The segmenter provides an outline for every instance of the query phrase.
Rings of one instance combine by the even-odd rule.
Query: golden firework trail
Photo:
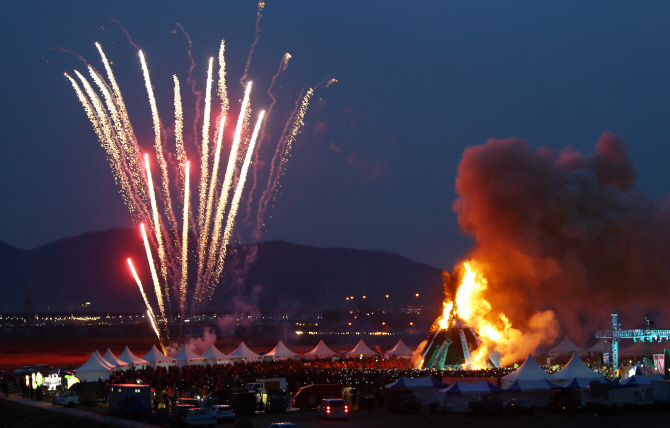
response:
[[[302,99],[299,109],[297,104],[293,116],[293,124],[289,129],[290,119],[287,123],[274,156],[272,160],[270,173],[268,177],[268,183],[259,201],[259,205],[257,213],[256,229],[252,236],[255,239],[260,239],[262,233],[263,219],[270,199],[277,185],[284,166],[288,159],[293,142],[297,136],[300,128],[304,125],[304,119],[309,103],[314,91],[311,87]]]
[[[225,77],[226,75],[225,66],[226,66],[224,53],[225,51],[225,40],[222,40],[221,42],[218,59],[219,59],[219,79],[217,92],[219,97],[221,101],[222,115],[226,117],[229,107],[229,101],[227,93],[226,81]]]
[[[139,222],[143,243],[156,296],[158,309],[154,312],[131,260],[128,264],[147,308],[147,314],[158,337],[168,334],[166,304],[170,304],[170,292],[175,293],[180,313],[185,314],[189,296],[192,311],[198,311],[212,295],[222,274],[228,245],[232,236],[241,198],[253,159],[258,159],[258,151],[266,124],[264,111],[260,114],[250,138],[248,126],[252,83],[247,81],[232,142],[225,174],[221,170],[225,116],[230,106],[226,86],[225,43],[222,39],[219,54],[218,86],[217,94],[221,101],[221,112],[212,112],[213,58],[209,60],[201,142],[190,140],[200,153],[200,177],[197,196],[190,189],[191,162],[187,161],[187,149],[184,137],[184,116],[179,78],[174,74],[174,157],[179,176],[174,183],[183,207],[183,213],[179,227],[171,198],[167,158],[172,159],[164,141],[170,133],[162,128],[147,64],[143,52],[139,51],[140,62],[151,110],[154,135],[153,146],[161,178],[160,184],[154,185],[148,152],[140,156],[141,149],[127,113],[127,109],[109,62],[100,45],[96,44],[106,71],[106,78],[89,65],[88,74],[97,89],[80,72],[74,71],[76,79],[65,73],[106,154],[115,178],[134,221]],[[291,116],[278,143],[277,151],[281,153],[279,165],[272,165],[280,170],[302,123],[312,90],[310,90]],[[278,76],[285,70],[290,56],[287,52],[282,59],[268,92],[272,102],[268,114],[276,102],[271,91]],[[200,119],[202,99],[191,78],[192,62],[188,81],[197,101],[194,131]],[[210,154],[210,122],[218,113],[216,141]],[[189,254],[194,254],[198,273],[189,278]],[[197,207],[191,208],[191,198],[197,198]],[[258,20],[264,4],[260,1]],[[150,225],[148,232],[144,224]]]
[[[179,166],[179,170],[181,175],[181,182],[184,181],[185,166],[186,160],[186,155],[184,147],[183,134],[183,112],[181,100],[181,94],[179,81],[176,75],[173,75],[174,87],[174,98],[175,120],[175,134],[176,156]],[[186,198],[182,192],[182,201],[184,204],[187,198]]]
[[[232,231],[240,200],[243,190],[250,162],[254,149],[265,111],[261,111],[248,147],[243,165],[241,170],[239,180],[233,198],[224,233],[222,247],[220,251],[218,261],[214,278],[219,278],[222,272],[224,265],[226,252]],[[213,292],[213,288],[209,288],[207,299]]]
[[[147,297],[145,293],[140,279],[133,265],[132,261],[129,257],[127,260],[132,274],[138,286],[142,296],[147,308],[147,313],[150,320],[159,340],[160,340],[160,335],[155,323],[155,317],[152,309]]]
[[[201,169],[200,189],[199,198],[199,204],[198,225],[202,230],[205,220],[205,212],[202,211],[205,206],[205,199],[207,194],[208,182],[209,146],[209,131],[210,125],[211,103],[212,72],[213,68],[213,59],[210,58],[208,70],[206,87],[205,108],[202,132],[202,146],[201,144],[202,154],[200,167]]]
[[[189,213],[189,170],[190,162],[187,161],[185,165],[184,194],[184,207],[183,218],[182,241],[182,252],[181,263],[182,267],[180,285],[180,309],[181,313],[184,313],[185,309],[188,275],[188,235]]]
[[[166,318],[164,306],[162,293],[160,287],[160,285],[150,247],[147,235],[145,230],[144,223],[141,223],[140,227],[146,253],[150,268],[152,278],[154,285],[155,292],[157,297],[159,307],[163,320],[166,321]]]
[[[214,226],[208,252],[207,267],[206,275],[204,281],[198,284],[195,295],[194,303],[203,301],[203,292],[205,288],[211,288],[210,281],[211,275],[216,261],[217,251],[221,251],[219,241],[225,208],[226,208],[231,187],[235,172],[240,140],[252,85],[251,80],[247,85],[236,128],[226,171],[218,202],[214,219]],[[203,268],[200,268],[199,276],[203,275]]]

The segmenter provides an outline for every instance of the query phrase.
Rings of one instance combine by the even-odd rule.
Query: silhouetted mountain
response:
[[[393,253],[336,248],[325,249],[292,244],[280,240],[249,245],[233,245],[229,249],[224,272],[207,310],[219,312],[227,311],[252,312],[256,311],[363,310],[392,310],[397,303],[417,304],[443,301],[441,273],[439,269],[412,261]],[[0,311],[23,312],[27,285],[29,281],[34,310],[38,312],[81,308],[85,302],[91,302],[87,312],[113,312],[142,311],[145,305],[129,270],[126,258],[132,258],[147,294],[154,297],[152,284],[141,239],[136,229],[114,229],[102,232],[91,232],[65,239],[31,250],[22,250],[0,243]],[[172,298],[172,307],[176,309],[176,302]],[[195,266],[190,267],[191,272],[195,272]]]

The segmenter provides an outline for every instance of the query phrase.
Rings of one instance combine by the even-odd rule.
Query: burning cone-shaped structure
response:
[[[473,368],[470,350],[476,349],[479,345],[479,338],[475,331],[469,327],[461,319],[456,319],[445,328],[440,328],[432,334],[429,338],[427,346],[424,352],[421,364],[421,368],[436,368],[440,369],[448,367],[465,367],[469,369]]]

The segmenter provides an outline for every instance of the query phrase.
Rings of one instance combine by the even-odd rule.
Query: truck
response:
[[[54,399],[53,403],[56,405],[60,405],[70,407],[81,404],[85,404],[93,406],[97,403],[100,402],[104,403],[106,401],[105,397],[104,384],[101,382],[85,382],[73,384],[68,390],[64,391]]]
[[[588,385],[586,395],[586,408],[598,411],[602,411],[606,410],[613,411],[617,410],[642,409],[652,408],[654,403],[651,397],[652,394],[650,386],[615,387],[611,384],[604,384],[594,381]],[[649,400],[646,396],[649,395]]]
[[[313,409],[318,408],[323,398],[342,398],[342,384],[314,384],[305,386],[299,389],[293,398],[291,403],[293,408],[296,408],[302,410]]]
[[[477,401],[472,401],[468,402],[468,407],[476,414],[487,414],[500,413],[504,410],[504,406],[502,398],[498,395],[494,394],[485,394]]]
[[[256,379],[256,382],[252,383],[248,383],[244,385],[244,390],[249,391],[254,391],[257,395],[257,403],[259,404],[259,408],[263,408],[268,409],[268,391],[272,390],[276,391],[273,395],[275,401],[279,399],[276,390],[284,390],[284,395],[287,388],[287,383],[286,378],[267,378],[265,379]],[[275,404],[271,404],[270,408],[278,407],[276,402]],[[281,403],[279,403],[280,407]]]
[[[109,407],[108,414],[131,418],[142,416],[151,416],[152,395],[151,386],[147,385],[127,384],[112,384],[109,388]]]
[[[258,408],[258,404],[256,398],[256,394],[253,392],[245,391],[243,392],[235,392],[230,395],[228,401],[229,405],[233,408],[236,416],[253,416]]]
[[[392,413],[419,413],[420,409],[421,399],[414,394],[413,390],[405,388],[386,388],[386,401],[387,409]],[[366,405],[369,403],[366,400]],[[366,398],[369,400],[373,398]]]

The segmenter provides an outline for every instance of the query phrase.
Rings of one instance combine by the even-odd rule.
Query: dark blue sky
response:
[[[670,120],[670,5],[664,1],[458,2],[330,1],[268,1],[260,24],[261,32],[248,74],[255,84],[254,108],[266,107],[270,101],[264,94],[284,52],[294,56],[281,82],[280,104],[288,108],[304,85],[314,85],[331,75],[340,82],[317,92],[304,129],[295,145],[275,203],[269,211],[264,238],[318,246],[387,250],[449,270],[472,244],[460,234],[451,207],[457,166],[464,148],[495,138],[518,137],[528,139],[534,147],[548,146],[559,150],[568,145],[590,154],[601,132],[617,132],[630,146],[630,154],[640,172],[637,190],[665,195],[670,179]],[[233,104],[242,94],[239,80],[254,36],[257,3],[217,1],[186,2],[118,1],[111,2],[69,1],[50,2],[8,1],[0,3],[0,35],[2,39],[0,157],[0,241],[27,249],[82,232],[131,225],[101,147],[63,72],[85,68],[74,55],[50,48],[55,47],[78,52],[97,68],[102,68],[93,44],[99,40],[112,63],[140,141],[152,141],[150,114],[136,52],[113,19],[120,21],[147,56],[163,122],[171,124],[172,73],[185,81],[189,64],[186,39],[174,23],[182,24],[193,40],[194,77],[203,90],[208,58],[217,54],[220,39],[226,38],[229,87]],[[290,109],[275,107],[277,121]],[[187,116],[194,106],[186,104]]]

